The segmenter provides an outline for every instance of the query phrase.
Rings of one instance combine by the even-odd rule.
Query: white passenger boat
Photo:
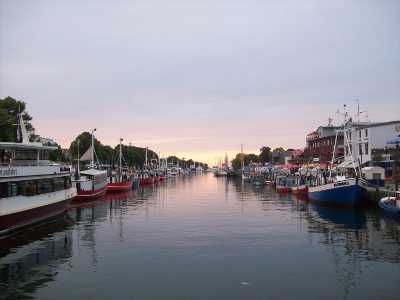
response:
[[[30,142],[30,135],[27,131],[21,113],[19,116],[19,128],[23,142],[0,142],[0,234],[4,234],[61,214],[67,211],[70,201],[76,194],[76,189],[72,187],[71,180],[71,172],[69,168],[57,163],[48,161],[49,152],[58,148],[51,146],[46,146],[39,142]]]

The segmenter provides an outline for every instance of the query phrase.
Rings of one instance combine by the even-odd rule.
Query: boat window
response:
[[[8,183],[8,197],[13,197],[18,195],[18,187],[16,183]]]
[[[3,198],[8,197],[8,184],[6,183],[0,183],[0,198]]]
[[[359,155],[360,155],[364,154],[362,152],[362,146],[363,145],[359,144]]]
[[[368,156],[369,151],[369,147],[368,143],[365,143],[365,154],[367,154]]]
[[[14,182],[4,183],[0,183],[0,198],[11,197],[18,196],[16,195],[30,196],[64,190],[64,189],[68,189],[72,186],[70,177],[64,176],[65,177],[54,178],[50,178],[38,180],[33,180]]]
[[[375,180],[381,180],[381,174],[379,173],[373,173],[372,175],[372,179]]]
[[[368,137],[368,129],[365,129],[365,137]]]
[[[38,194],[42,194],[51,192],[55,189],[53,189],[53,184],[52,180],[42,180],[38,182]]]
[[[23,181],[19,183],[20,187],[19,190],[19,194],[26,196],[32,196],[36,194],[37,194],[37,185],[36,181]]]
[[[59,191],[65,189],[65,181],[63,177],[59,177],[61,178],[55,178],[54,181],[54,191]]]

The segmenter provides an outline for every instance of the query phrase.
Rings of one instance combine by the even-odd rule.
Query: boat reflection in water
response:
[[[0,299],[16,299],[29,298],[34,292],[55,279],[58,267],[66,262],[72,255],[72,244],[71,221],[64,217],[62,217],[53,221],[36,227],[32,230],[26,231],[19,234],[0,239]]]

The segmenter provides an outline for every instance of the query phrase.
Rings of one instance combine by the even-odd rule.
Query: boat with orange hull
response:
[[[107,186],[107,192],[121,192],[128,191],[132,189],[132,185],[133,181],[132,179],[129,180],[120,182],[108,183]]]

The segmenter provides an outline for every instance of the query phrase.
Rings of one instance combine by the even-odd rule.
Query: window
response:
[[[361,139],[361,130],[359,130],[359,139]]]
[[[373,173],[372,175],[372,179],[375,180],[381,180],[381,174],[379,173]]]
[[[362,152],[362,146],[363,145],[359,144],[359,155],[360,155],[364,154]]]
[[[16,183],[13,183],[9,182],[8,185],[8,197],[10,197],[17,196],[18,192],[18,187]]]
[[[368,129],[365,129],[365,137],[368,138]]]
[[[55,178],[54,181],[54,189],[55,191],[59,191],[65,189],[65,182],[64,177],[59,177],[61,178]]]
[[[42,180],[38,182],[38,194],[42,194],[52,192],[53,190],[53,185],[52,180]]]
[[[369,152],[369,147],[368,143],[365,143],[365,154],[367,154],[368,156]]]

